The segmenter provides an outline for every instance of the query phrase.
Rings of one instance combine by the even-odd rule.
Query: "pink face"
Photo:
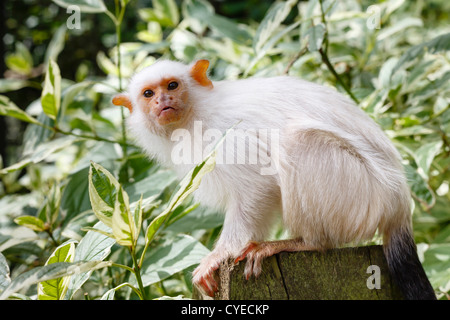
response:
[[[149,116],[155,123],[162,127],[167,125],[174,124],[182,125],[182,120],[189,119],[188,89],[186,84],[181,79],[169,75],[156,82],[150,83],[146,83],[140,90],[137,98],[136,105],[133,105],[127,93],[120,93],[113,98],[113,104],[127,107],[132,112],[138,108],[145,114]],[[213,84],[208,78],[206,73],[209,65],[208,60],[199,60],[189,69],[189,75],[194,81],[198,85],[209,89],[213,89]]]
[[[149,115],[160,125],[165,125],[177,122],[181,120],[186,112],[187,100],[187,91],[183,82],[176,78],[171,77],[167,78],[164,78],[157,83],[149,84],[143,87],[138,98],[138,105],[144,113]]]

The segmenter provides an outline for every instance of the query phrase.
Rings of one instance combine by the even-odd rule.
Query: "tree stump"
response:
[[[236,265],[231,260],[223,263],[218,272],[219,290],[215,295],[214,299],[219,300],[392,300],[403,299],[402,294],[391,278],[383,252],[382,246],[367,246],[363,247],[334,249],[325,251],[283,252],[263,260],[262,273],[257,279],[253,275],[248,281],[243,277],[245,260]],[[210,299],[194,289],[193,299]]]

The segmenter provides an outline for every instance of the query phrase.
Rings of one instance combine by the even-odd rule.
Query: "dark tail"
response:
[[[416,250],[416,246],[411,232],[407,229],[400,229],[389,234],[389,236],[385,236],[384,251],[387,260],[389,271],[403,294],[405,299],[410,300],[436,300],[436,296],[432,287],[420,262]]]

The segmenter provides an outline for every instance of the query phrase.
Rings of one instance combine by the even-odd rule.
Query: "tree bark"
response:
[[[252,277],[246,281],[243,275],[245,260],[235,266],[231,260],[223,263],[218,271],[219,289],[214,298],[218,300],[352,300],[392,300],[403,299],[402,294],[391,278],[383,252],[382,246],[367,246],[363,247],[334,249],[325,251],[283,252],[263,260],[263,272],[258,278]],[[195,289],[193,297],[197,299],[208,299]]]

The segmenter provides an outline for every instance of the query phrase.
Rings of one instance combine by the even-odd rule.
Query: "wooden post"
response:
[[[283,252],[264,260],[262,274],[256,279],[252,276],[247,282],[243,275],[245,260],[236,265],[231,261],[224,262],[218,271],[219,289],[215,296],[215,300],[331,300],[393,300],[402,299],[402,294],[391,278],[383,252],[382,246],[365,246],[365,247],[333,249],[322,252],[314,251],[297,252],[293,253]],[[208,299],[197,291],[192,296],[196,299]]]

